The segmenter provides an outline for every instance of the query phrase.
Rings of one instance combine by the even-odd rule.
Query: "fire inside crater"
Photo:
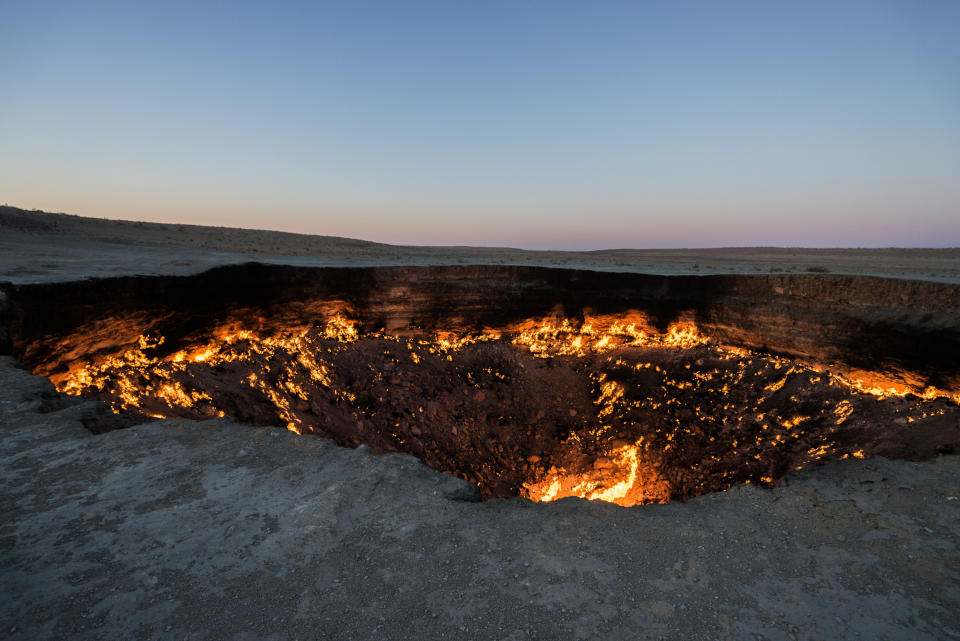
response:
[[[232,323],[212,331],[204,342],[172,344],[162,335],[140,335],[136,347],[76,362],[49,376],[62,392],[103,398],[117,411],[147,417],[210,418],[228,416],[245,423],[283,426],[300,434],[319,434],[351,447],[364,444],[379,452],[408,451],[432,467],[477,483],[484,497],[522,496],[542,502],[573,496],[631,505],[682,500],[742,483],[777,484],[792,470],[833,460],[877,455],[921,458],[952,450],[957,439],[958,397],[931,387],[919,395],[904,389],[875,387],[777,356],[711,344],[692,322],[677,321],[661,332],[635,315],[525,320],[496,331],[396,334],[361,331],[356,321],[333,312],[320,322],[269,332]]]

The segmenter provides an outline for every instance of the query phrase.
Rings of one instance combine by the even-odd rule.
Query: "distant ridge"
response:
[[[507,251],[522,254],[557,253],[567,255],[626,257],[656,255],[723,255],[728,257],[767,255],[794,256],[832,256],[838,253],[871,256],[911,255],[960,256],[960,248],[906,248],[902,247],[870,248],[855,247],[815,248],[780,246],[742,246],[703,248],[616,248],[589,250],[534,250],[495,246],[457,245],[399,245],[335,236],[235,227],[137,221],[91,217],[65,213],[53,213],[35,209],[29,210],[0,204],[0,229],[16,233],[41,234],[79,234],[87,237],[141,244],[200,248],[231,252],[261,251],[273,244],[302,243],[301,250],[287,255],[314,255],[318,252],[336,248],[347,249],[373,249],[433,252],[438,251],[454,251],[469,254]],[[236,237],[226,238],[226,232],[244,237],[240,247]]]
[[[169,270],[171,260],[184,269],[249,261],[310,265],[339,266],[487,264],[535,266],[668,275],[712,276],[736,274],[833,274],[866,275],[960,283],[960,248],[849,248],[732,247],[722,248],[637,249],[624,248],[586,251],[530,250],[500,247],[454,246],[404,246],[333,236],[225,227],[115,220],[0,206],[0,280],[20,280],[49,272],[51,264],[73,271],[84,264],[87,276],[112,272],[117,262],[132,261],[142,263],[141,270],[149,270],[145,261],[155,261],[154,270]]]
[[[92,238],[126,243],[182,247],[232,252],[258,251],[264,248],[283,245],[303,245],[303,255],[311,255],[319,251],[382,247],[390,247],[382,243],[332,236],[314,235],[277,231],[184,224],[117,220],[22,209],[10,206],[0,206],[0,230],[32,234],[76,234]]]

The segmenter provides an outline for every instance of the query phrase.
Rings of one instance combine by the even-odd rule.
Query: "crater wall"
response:
[[[421,332],[501,330],[534,319],[637,314],[661,331],[679,319],[694,323],[702,335],[716,343],[782,355],[877,385],[920,391],[929,386],[960,392],[960,286],[933,282],[822,274],[733,276],[660,276],[516,266],[457,266],[353,268],[305,268],[253,264],[218,268],[196,276],[111,278],[79,282],[5,287],[7,339],[0,344],[40,375],[53,375],[74,361],[134,346],[142,334],[166,336],[166,350],[175,351],[180,343],[211,339],[212,329],[237,324],[260,331],[307,326],[341,312],[359,323],[359,330],[409,335]]]

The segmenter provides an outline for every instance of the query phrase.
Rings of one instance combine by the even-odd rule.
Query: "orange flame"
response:
[[[642,440],[634,444],[622,446],[611,452],[609,456],[596,461],[592,469],[570,472],[553,468],[545,478],[537,482],[524,485],[524,495],[534,501],[547,502],[566,497],[574,497],[611,502],[624,506],[653,503],[663,503],[670,500],[670,486],[657,472],[655,467],[643,460]]]

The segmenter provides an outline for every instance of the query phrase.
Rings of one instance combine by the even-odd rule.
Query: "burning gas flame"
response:
[[[542,480],[524,485],[524,495],[534,501],[547,502],[567,497],[574,497],[611,502],[624,506],[652,503],[662,503],[670,500],[670,486],[657,472],[655,467],[644,461],[642,440],[632,444],[624,445],[610,452],[608,456],[596,459],[591,469],[578,471],[551,468]]]
[[[562,319],[559,323],[551,320],[544,320],[534,327],[521,330],[513,339],[513,344],[524,347],[535,355],[542,357],[573,355],[582,356],[589,352],[609,351],[621,347],[667,347],[687,349],[708,343],[708,339],[700,335],[695,325],[688,322],[678,322],[670,325],[666,334],[661,335],[642,322],[623,322],[603,317],[591,318],[587,317],[583,323],[576,323],[568,319]]]

